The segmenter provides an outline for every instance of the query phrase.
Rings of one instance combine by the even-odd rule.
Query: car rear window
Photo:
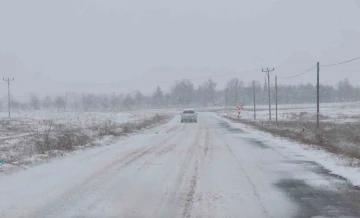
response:
[[[187,110],[182,113],[186,114],[192,114],[196,113],[192,110]]]

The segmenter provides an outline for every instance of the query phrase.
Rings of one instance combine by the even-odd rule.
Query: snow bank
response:
[[[231,127],[236,128],[241,128],[249,133],[255,138],[269,142],[268,144],[272,146],[275,149],[279,148],[284,149],[289,153],[296,154],[300,157],[304,157],[308,160],[314,161],[328,170],[333,174],[340,176],[346,179],[354,186],[360,186],[360,170],[359,166],[360,162],[359,160],[350,158],[345,156],[334,154],[329,153],[323,150],[318,150],[313,147],[295,142],[282,138],[273,136],[269,133],[263,132],[256,129],[240,123],[233,123],[224,118],[219,115],[219,118],[226,122],[228,122]]]

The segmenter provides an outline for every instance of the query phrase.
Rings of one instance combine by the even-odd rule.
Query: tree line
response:
[[[11,103],[12,110],[38,110],[43,109],[47,110],[98,111],[117,111],[137,109],[166,108],[204,107],[215,106],[225,106],[234,107],[238,104],[249,105],[253,105],[254,93],[255,89],[255,97],[257,104],[268,104],[268,93],[267,80],[263,84],[258,81],[248,84],[237,78],[232,78],[227,83],[225,87],[221,89],[217,88],[217,84],[212,78],[205,81],[196,87],[191,81],[186,79],[175,82],[166,93],[159,85],[151,95],[146,95],[138,91],[126,94],[120,94],[70,93],[54,96],[39,97],[39,94],[31,93],[27,101],[17,101],[16,98],[12,98]],[[290,85],[278,84],[278,104],[314,103],[316,99],[316,86],[310,83],[306,84]],[[353,86],[347,78],[338,82],[335,86],[325,85],[320,85],[320,98],[322,103],[353,101],[360,101],[360,87]],[[7,109],[7,98],[2,98],[0,104],[2,112]],[[271,101],[275,103],[275,87],[271,85]]]

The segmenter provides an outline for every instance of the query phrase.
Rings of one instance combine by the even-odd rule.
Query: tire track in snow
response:
[[[183,134],[185,134],[185,127],[183,126],[180,130],[181,133],[177,132],[176,129],[178,128],[171,128],[171,131],[175,131],[174,132],[170,137],[172,140],[175,135],[176,138],[175,142],[173,142],[167,145],[163,148],[158,151],[155,152],[153,157],[148,160],[143,164],[141,166],[135,174],[137,175],[138,174],[150,166],[160,157],[168,153],[169,153],[175,149],[177,145],[181,143],[185,138],[184,136],[183,138]],[[159,146],[162,146],[160,143]]]
[[[181,197],[185,198],[182,200],[183,208],[182,216],[183,218],[187,218],[191,216],[192,209],[198,178],[198,166],[199,156],[198,152],[200,148],[201,148],[199,144],[202,133],[203,128],[204,130],[204,125],[201,125],[199,128],[195,139],[191,145],[190,149],[188,151],[187,155],[189,158],[187,166],[184,166],[184,172],[182,176],[181,181],[183,182],[185,178],[187,173],[191,168],[192,163],[193,161],[195,162],[195,166],[192,170],[190,182],[189,187],[187,187],[188,190],[184,193],[182,193],[186,195]]]
[[[195,134],[195,137],[190,144],[185,153],[184,157],[182,161],[179,169],[176,173],[170,180],[175,182],[166,189],[165,193],[153,215],[153,217],[177,217],[179,214],[175,214],[179,209],[179,204],[183,209],[181,213],[180,211],[180,216],[186,215],[190,215],[195,191],[196,189],[197,177],[197,171],[192,170],[189,188],[185,187],[186,179],[193,164],[193,160],[196,155],[197,157],[196,151],[199,147],[198,144],[202,133],[203,125],[196,124],[200,126],[198,126]],[[172,204],[171,207],[164,207],[165,202],[169,202]]]
[[[80,158],[79,161],[86,161],[91,158],[99,155],[103,153],[105,153],[110,150],[115,148],[113,148],[111,145],[109,147],[103,146],[105,148],[101,150],[96,152]],[[170,129],[166,124],[158,127],[156,127],[155,131],[156,133],[161,132],[163,131],[168,133],[174,131],[178,128],[178,126],[174,126],[170,127]],[[121,140],[126,138],[123,138],[119,137],[119,139],[113,143],[117,143]],[[128,142],[126,142],[121,145],[126,145],[130,143]],[[169,128],[169,129],[165,131],[166,128]],[[95,145],[94,147],[96,147]],[[87,149],[86,147],[85,149]]]
[[[243,173],[246,179],[252,188],[253,194],[256,199],[258,202],[260,207],[263,214],[263,217],[270,218],[269,212],[268,211],[265,206],[257,189],[251,178],[244,167],[241,160],[238,159],[226,141],[220,134],[216,132],[216,133],[218,136],[223,142],[227,148],[230,154],[238,165],[240,169]]]
[[[179,130],[179,126],[175,128],[173,126],[171,129],[174,134],[168,134],[167,138],[171,139],[167,141],[159,141],[157,147],[158,149],[147,156],[147,160],[143,163],[141,163],[139,168],[133,170],[133,180],[143,179],[145,174],[146,176],[150,172],[154,172],[148,167],[154,166],[154,162],[159,160],[163,160],[162,157],[167,154],[174,150],[173,146],[179,144],[186,138],[183,136],[187,134],[183,125]],[[130,193],[125,195],[130,195],[122,205],[127,210],[132,211],[139,207],[146,207],[143,202],[146,197],[151,190],[149,187],[138,187],[134,186],[137,187]],[[158,177],[163,177],[165,173],[165,180],[162,180],[162,183],[167,184],[167,183],[171,177],[170,176],[172,171],[165,170],[164,174],[158,174],[157,173]],[[124,217],[132,217],[131,212],[125,212]],[[96,207],[97,202],[93,202],[92,207]],[[160,165],[159,169],[167,168]],[[111,188],[105,191],[111,193]],[[157,217],[155,216],[151,216],[147,215],[147,217]],[[138,163],[133,166],[138,166]],[[116,186],[115,183],[111,186]],[[149,168],[149,171],[147,171],[145,170]],[[142,214],[137,216],[143,216]],[[168,133],[170,131],[165,131]],[[151,210],[150,214],[153,212]],[[157,200],[156,198],[153,200]]]
[[[133,180],[134,179],[140,178],[140,173],[149,167],[152,166],[155,161],[162,156],[170,152],[169,147],[173,146],[172,140],[176,140],[175,144],[184,140],[183,134],[187,134],[184,132],[185,128],[183,127],[179,130],[179,126],[175,127],[177,128],[172,127],[171,129],[174,133],[170,135],[166,136],[172,141],[161,141],[157,143],[159,145],[156,147],[160,149],[158,149],[148,155],[149,158],[142,164],[140,168],[133,170],[135,171]],[[146,195],[147,188],[138,187],[131,193],[128,194],[132,196],[126,199],[126,203],[122,206],[127,209],[134,208],[138,208],[142,203],[143,195]],[[97,206],[98,202],[105,201],[108,199],[103,197],[104,191],[100,197],[102,200],[97,199],[96,201],[92,202],[88,208],[85,208],[84,213],[86,210]],[[110,196],[114,192],[110,190],[113,188],[106,188],[104,193],[109,193]],[[164,178],[166,178],[165,183],[170,177],[170,170]],[[116,187],[116,183],[112,182],[109,187]],[[130,215],[123,215],[124,217],[128,217]],[[165,131],[168,133],[171,131]],[[168,151],[165,153],[162,151]],[[148,217],[153,217],[152,215]]]
[[[106,182],[105,178],[110,172],[121,169],[130,165],[136,161],[155,152],[161,145],[165,144],[176,134],[176,130],[173,134],[165,136],[160,142],[153,142],[154,144],[149,147],[142,147],[128,153],[129,154],[124,155],[109,164],[106,164],[102,166],[79,184],[74,186],[51,202],[43,207],[43,209],[37,211],[31,216],[38,217],[46,217],[55,213],[60,210],[64,210],[65,207],[72,202],[76,203],[78,199],[82,197],[85,193],[91,191],[92,188],[102,186],[105,180]],[[179,126],[176,127],[179,128]]]
[[[187,218],[191,216],[191,213],[195,195],[196,187],[197,187],[198,175],[198,164],[196,161],[196,165],[190,182],[190,186],[189,190],[186,194],[185,198],[184,209],[182,215],[183,218]]]
[[[211,150],[210,137],[210,133],[208,128],[206,129],[205,138],[204,151],[204,155],[207,156],[209,152],[210,148]]]

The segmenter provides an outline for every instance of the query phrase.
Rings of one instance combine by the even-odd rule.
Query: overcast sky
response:
[[[198,83],[207,77],[214,77],[221,88],[229,78],[236,76],[248,83],[253,80],[264,81],[264,75],[261,71],[243,72],[264,67],[276,67],[272,75],[285,76],[300,73],[315,65],[318,60],[323,64],[338,62],[360,56],[360,0],[175,0],[59,0],[55,1],[43,0],[0,0],[0,77],[15,77],[13,92],[15,96],[24,96],[30,92],[55,93],[68,91],[91,92],[130,92],[138,89],[146,93],[152,92],[158,84],[166,89],[171,85],[171,80],[186,78],[199,78],[193,81]],[[321,70],[321,83],[334,84],[340,79],[348,77],[353,84],[360,85],[360,61]],[[315,70],[293,80],[282,80],[281,83],[315,82]],[[0,85],[0,95],[6,93],[6,83]]]

